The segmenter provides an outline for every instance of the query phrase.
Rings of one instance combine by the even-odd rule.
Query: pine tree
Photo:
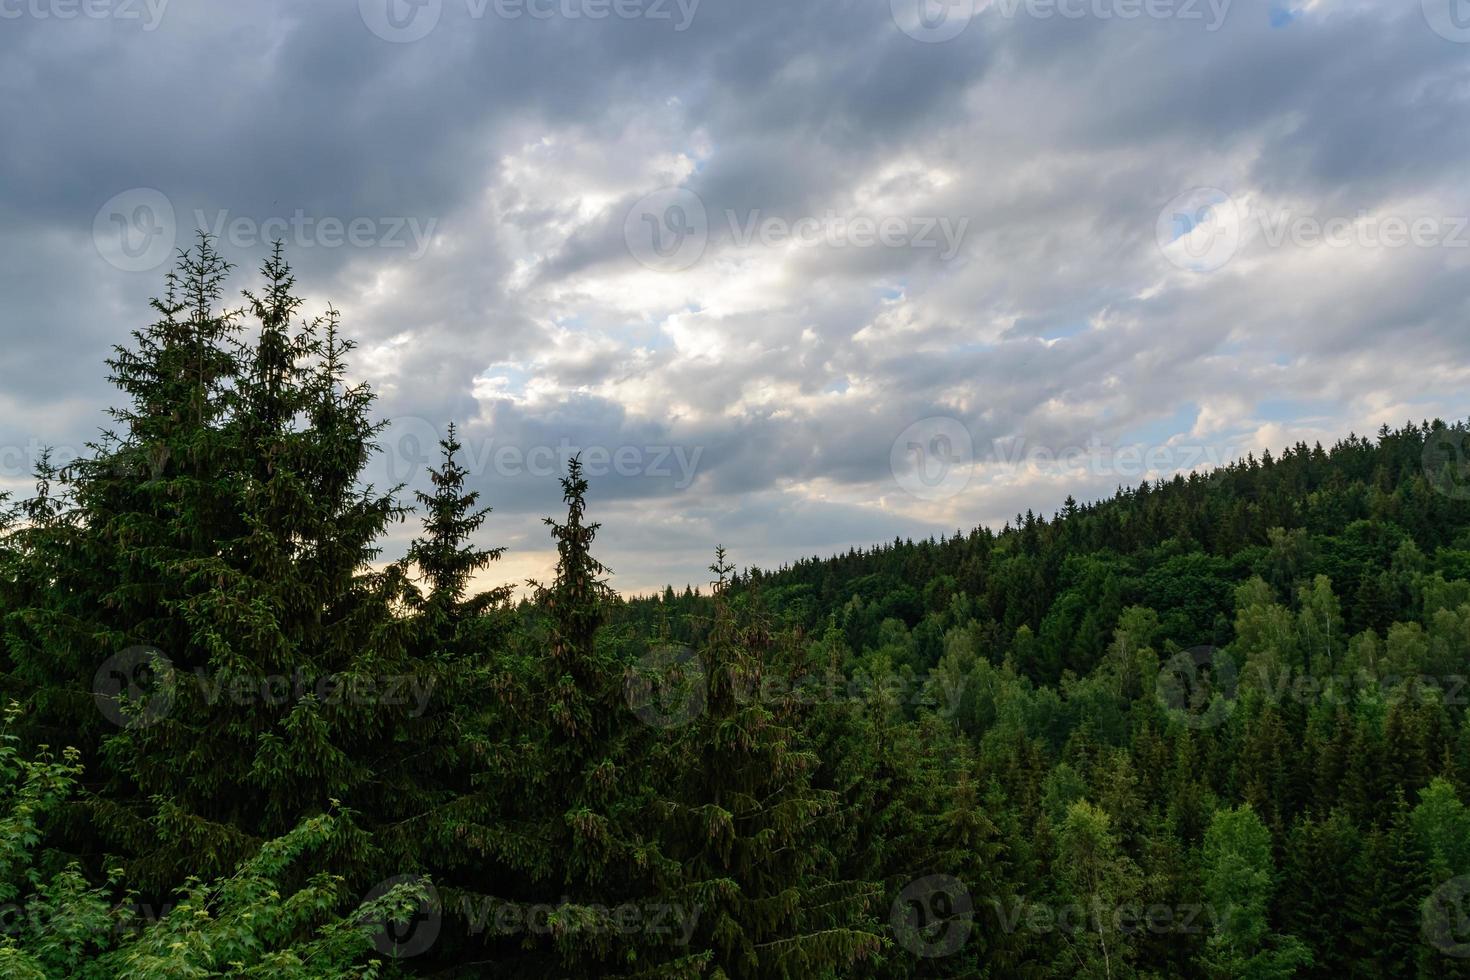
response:
[[[509,677],[506,645],[511,588],[503,585],[472,593],[472,577],[503,556],[504,548],[481,548],[472,541],[491,511],[477,506],[478,494],[464,489],[467,472],[456,460],[461,447],[453,424],[440,444],[441,464],[430,472],[434,493],[416,493],[423,511],[422,530],[402,560],[390,566],[409,633],[407,643],[414,687],[424,694],[385,752],[376,796],[374,842],[383,852],[382,872],[395,878],[423,876],[438,883],[436,894],[452,923],[436,944],[433,962],[452,962],[456,956],[479,955],[469,929],[485,932],[485,910],[457,884],[470,872],[484,870],[489,863],[467,843],[505,829],[508,806],[485,787],[486,759],[510,759],[521,753],[494,743],[492,735],[506,732],[508,716],[524,739],[535,729],[512,712],[518,702],[523,709],[525,688]]]
[[[203,235],[167,277],[165,296],[151,303],[159,319],[132,334],[132,347],[118,346],[109,362],[112,383],[126,396],[126,404],[109,412],[114,422],[64,474],[67,512],[30,526],[25,535],[30,571],[48,586],[32,590],[9,615],[10,643],[34,704],[28,719],[37,737],[68,730],[89,772],[104,776],[108,791],[93,827],[106,840],[139,851],[150,843],[155,830],[132,808],[109,806],[106,799],[147,797],[133,779],[127,753],[112,752],[115,766],[102,765],[101,746],[118,738],[114,724],[153,721],[152,714],[124,715],[121,702],[107,702],[99,713],[91,687],[117,676],[135,697],[142,693],[143,649],[159,650],[177,672],[191,670],[190,627],[180,610],[211,587],[188,564],[240,534],[243,525],[233,500],[231,468],[240,454],[227,427],[239,364],[233,346],[237,313],[216,309],[230,267]],[[38,513],[48,511],[54,498],[46,486],[35,503]],[[168,706],[168,691],[155,692],[154,710]],[[178,766],[171,756],[153,763]]]
[[[225,874],[263,842],[342,801],[374,810],[375,772],[413,707],[383,698],[384,683],[408,672],[403,625],[392,614],[394,574],[371,569],[383,530],[404,513],[390,495],[357,485],[379,427],[369,416],[373,397],[367,386],[348,386],[335,313],[291,331],[293,279],[278,247],[262,268],[266,290],[246,295],[256,326],[253,344],[240,339],[240,312],[217,310],[229,268],[205,236],[169,277],[166,297],[153,303],[161,318],[112,358],[113,379],[128,401],[112,413],[119,422],[68,475],[76,513],[63,530],[75,554],[55,567],[58,588],[22,617],[45,626],[53,675],[90,680],[99,661],[128,647],[156,650],[149,663],[163,665],[160,710],[108,731],[99,723],[79,727],[99,731],[107,792],[93,800],[95,829],[131,859],[131,871],[146,887],[163,890],[192,874]],[[372,852],[347,824],[339,857],[364,875]]]
[[[624,699],[624,668],[602,630],[616,597],[604,580],[607,570],[590,552],[599,525],[585,521],[588,484],[575,457],[562,484],[567,520],[546,520],[559,549],[556,577],[549,586],[532,582],[533,602],[521,610],[531,621],[490,664],[488,710],[466,705],[465,756],[472,784],[431,823],[432,853],[448,911],[458,918],[465,955],[514,975],[596,977],[636,973],[674,977],[695,976],[709,955],[682,944],[682,933],[671,928],[623,930],[614,919],[620,908],[646,914],[700,915],[699,893],[678,886],[681,868],[664,853],[665,842],[655,836],[656,777],[667,771],[648,743],[650,729],[639,723]],[[529,908],[545,908],[550,926],[547,931],[500,930],[495,922],[519,917]]]
[[[710,951],[715,976],[743,977],[843,975],[874,955],[882,944],[869,908],[876,890],[870,885],[839,879],[839,858],[830,845],[840,832],[837,794],[811,785],[819,760],[802,733],[809,707],[801,695],[781,693],[804,659],[787,636],[771,631],[751,594],[743,597],[758,607],[739,613],[729,600],[730,566],[721,547],[710,570],[715,574],[712,624],[698,654],[698,674],[707,686],[702,707],[688,723],[673,730],[668,745],[672,782],[666,820],[659,835],[686,874],[680,891],[698,897],[703,907],[696,940]]]
[[[484,549],[470,543],[491,512],[489,507],[478,507],[479,492],[466,491],[464,486],[467,473],[455,457],[463,447],[458,440],[455,426],[451,423],[445,439],[440,442],[442,461],[439,468],[429,471],[434,493],[415,492],[416,498],[424,510],[423,535],[412,544],[408,555],[427,587],[420,613],[451,628],[467,619],[480,615],[488,608],[509,598],[512,590],[507,586],[485,591],[467,600],[466,595],[473,576],[504,556],[504,547]]]
[[[1339,975],[1346,971],[1350,956],[1349,937],[1353,924],[1343,897],[1351,893],[1361,843],[1357,832],[1345,811],[1337,809],[1320,817],[1309,815],[1292,828],[1286,844],[1281,888],[1277,900],[1283,931],[1301,937],[1311,944],[1316,968],[1329,975]]]
[[[1423,899],[1429,892],[1428,856],[1414,835],[1407,804],[1400,795],[1387,825],[1375,827],[1366,837],[1356,870],[1354,887],[1347,899],[1353,926],[1348,940],[1353,951],[1351,968],[1353,976],[1392,976],[1416,961],[1420,953]]]

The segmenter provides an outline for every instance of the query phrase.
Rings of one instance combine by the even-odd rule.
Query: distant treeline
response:
[[[565,512],[546,522],[559,556],[555,576],[515,601],[508,589],[475,591],[503,551],[480,543],[486,515],[449,429],[427,493],[364,485],[380,423],[369,387],[348,382],[351,348],[334,311],[307,319],[279,247],[239,306],[226,302],[227,265],[204,236],[170,274],[152,319],[107,361],[118,396],[111,427],[62,470],[42,459],[31,496],[6,502],[0,544],[0,700],[11,705],[0,734],[0,977],[53,977],[1389,977],[1470,976],[1470,471],[1465,427],[1429,422],[1121,490],[1111,499],[957,535],[740,572],[716,549],[708,588],[624,602],[607,587],[579,462],[562,481]],[[419,527],[406,557],[383,561],[384,533],[401,520]]]

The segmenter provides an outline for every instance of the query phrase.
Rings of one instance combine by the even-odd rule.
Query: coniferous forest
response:
[[[1427,421],[1268,454],[1009,523],[756,570],[712,542],[709,585],[634,599],[614,594],[598,555],[598,503],[573,460],[545,528],[559,560],[549,581],[482,591],[503,552],[485,540],[490,501],[471,491],[450,420],[430,494],[368,484],[364,477],[382,427],[370,388],[353,382],[351,325],[304,307],[281,247],[241,287],[209,237],[200,237],[105,366],[115,394],[111,416],[82,459],[39,466],[31,495],[6,500],[0,549],[0,977],[321,977],[1445,977],[1470,975],[1470,497],[1464,424]],[[404,523],[417,535],[402,558],[384,554],[385,534]]]

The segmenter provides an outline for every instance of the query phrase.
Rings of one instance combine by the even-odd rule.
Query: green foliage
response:
[[[132,980],[237,976],[263,978],[370,978],[384,975],[374,951],[375,933],[416,909],[425,897],[422,887],[402,885],[352,909],[339,876],[317,873],[294,885],[300,867],[330,845],[342,833],[339,818],[327,815],[305,822],[280,839],[269,841],[229,877],[206,883],[190,878],[157,917],[122,885],[120,870],[111,871],[104,885],[91,886],[77,863],[49,871],[50,859],[38,852],[44,827],[74,794],[81,771],[75,749],[68,749],[59,763],[43,750],[35,759],[22,756],[16,736],[7,730],[0,739],[0,897],[5,903],[5,934],[0,939],[0,977],[42,980],[67,977]],[[13,701],[5,721],[9,729],[20,713]]]
[[[565,518],[546,520],[558,557],[551,583],[482,588],[504,550],[482,543],[489,523],[451,425],[418,503],[420,532],[399,558],[380,553],[389,529],[410,514],[394,487],[370,486],[367,466],[381,430],[368,386],[352,383],[336,312],[307,320],[279,248],[239,310],[223,306],[228,266],[204,236],[169,276],[154,319],[108,361],[121,404],[86,456],[60,471],[43,455],[30,498],[0,497],[0,691],[19,702],[0,743],[0,904],[15,910],[0,942],[0,976],[120,976],[873,977],[1464,976],[1444,899],[1470,874],[1470,687],[1470,507],[1437,445],[1466,431],[1425,423],[1234,463],[991,528],[743,572],[718,548],[711,585],[624,601],[609,587],[579,459],[560,484]],[[426,922],[423,944],[395,939]]]
[[[1206,834],[1203,846],[1204,893],[1224,925],[1209,939],[1210,951],[1207,962],[1224,976],[1263,978],[1292,976],[1298,966],[1311,963],[1311,952],[1295,937],[1270,936],[1267,911],[1276,880],[1270,833],[1248,804],[1243,807],[1217,811]]]

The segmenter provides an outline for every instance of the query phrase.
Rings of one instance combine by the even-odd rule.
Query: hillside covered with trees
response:
[[[1120,490],[1113,498],[936,540],[906,541],[762,572],[715,549],[708,588],[624,601],[607,586],[587,481],[574,461],[547,531],[559,554],[555,577],[517,598],[509,588],[477,591],[503,552],[483,542],[487,503],[470,490],[451,427],[428,494],[363,483],[381,426],[369,388],[348,382],[352,346],[333,311],[307,318],[279,247],[237,307],[216,248],[204,238],[179,261],[152,316],[107,362],[117,396],[110,426],[76,463],[41,466],[32,495],[5,501],[0,569],[0,977],[1387,977],[1470,976],[1470,486],[1464,425],[1424,422]],[[402,559],[382,555],[385,532],[406,520],[418,535]]]

